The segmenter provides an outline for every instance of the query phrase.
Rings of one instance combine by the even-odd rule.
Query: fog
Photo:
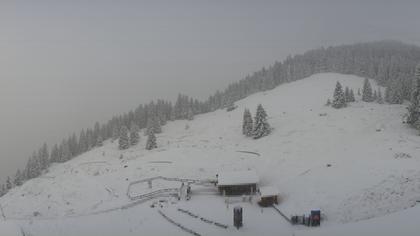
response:
[[[420,45],[420,32],[418,28],[420,4],[415,1],[313,1],[98,1],[40,1],[1,1],[0,6],[0,104],[1,108],[0,137],[0,179],[13,174],[18,167],[23,168],[28,156],[44,142],[52,144],[71,133],[92,125],[96,121],[106,122],[113,115],[128,111],[138,105],[156,98],[174,99],[179,92],[203,99],[218,89],[223,89],[227,84],[287,56],[317,47],[374,40],[393,39]]]

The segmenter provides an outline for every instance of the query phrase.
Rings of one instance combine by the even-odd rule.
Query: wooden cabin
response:
[[[259,181],[259,178],[256,172],[251,170],[246,171],[242,171],[222,172],[217,175],[217,186],[221,194],[226,195],[245,195],[254,194],[257,189],[257,185]]]
[[[263,186],[265,187],[260,187],[258,192],[260,196],[260,200],[258,203],[259,205],[263,207],[267,207],[271,206],[275,204],[278,204],[279,200],[278,198],[279,194],[279,190],[275,187],[271,186]]]

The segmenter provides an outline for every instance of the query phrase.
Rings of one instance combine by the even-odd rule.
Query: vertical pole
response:
[[[0,203],[0,209],[3,220],[6,221],[6,216],[5,215],[2,207]]]

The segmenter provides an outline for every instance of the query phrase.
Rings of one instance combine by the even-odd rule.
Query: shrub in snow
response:
[[[332,107],[336,108],[337,109],[341,108],[346,106],[346,103],[345,96],[341,85],[338,81],[336,84],[336,87],[334,91],[333,98]]]
[[[261,104],[259,105],[258,105],[256,114],[255,118],[255,122],[253,134],[254,139],[258,139],[265,136],[269,135],[271,131],[271,128],[267,120],[267,115],[264,109]]]

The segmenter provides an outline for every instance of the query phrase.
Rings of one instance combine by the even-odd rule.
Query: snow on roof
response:
[[[259,182],[259,178],[256,172],[252,170],[247,170],[249,171],[240,171],[226,172],[222,172],[218,174],[218,186],[243,185],[252,184],[256,184]]]
[[[275,196],[279,194],[279,190],[275,187],[271,186],[263,186],[265,187],[260,187],[259,190],[261,197]]]

